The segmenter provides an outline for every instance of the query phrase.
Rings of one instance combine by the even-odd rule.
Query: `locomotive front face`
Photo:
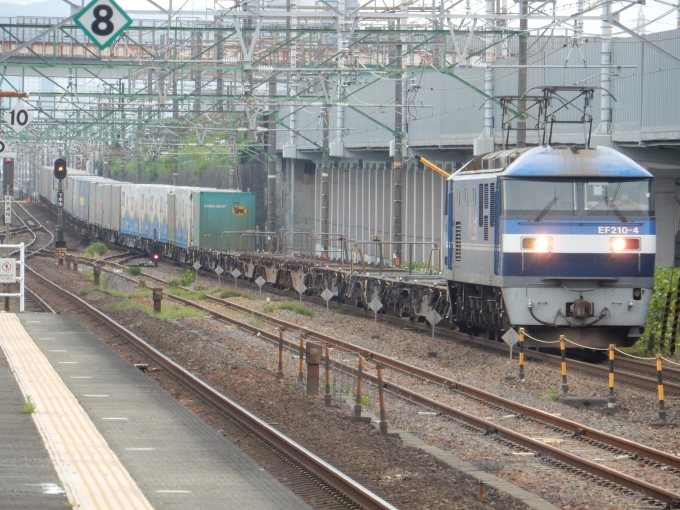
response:
[[[510,323],[523,326],[538,339],[553,341],[559,333],[590,345],[608,344],[629,345],[635,341],[644,325],[652,293],[656,246],[651,179],[594,178],[569,179],[500,178],[501,212],[498,224],[500,245],[496,251],[494,273],[501,277],[503,294]],[[593,331],[607,334],[599,340]],[[583,333],[585,328],[591,334],[587,337]]]

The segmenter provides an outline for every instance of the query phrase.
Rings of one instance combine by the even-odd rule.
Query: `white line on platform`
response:
[[[43,338],[39,338],[39,340],[55,340],[55,338],[53,337],[45,337]]]
[[[125,448],[126,451],[152,451],[156,449],[152,447],[139,447],[137,448]]]
[[[157,490],[154,492],[159,493],[172,493],[185,494],[190,493],[193,491],[185,490]]]
[[[96,394],[86,394],[85,397],[89,397],[104,398],[108,398],[109,396],[110,395]]]
[[[72,376],[69,378],[74,379],[90,379],[93,377],[91,376]]]
[[[49,352],[69,352],[66,350],[56,350],[52,349],[54,350],[49,350]]]
[[[72,361],[68,362],[58,362],[58,364],[78,364],[78,362]]]
[[[129,418],[123,417],[104,417],[106,418],[102,418],[102,420],[117,421],[124,421],[129,420]]]

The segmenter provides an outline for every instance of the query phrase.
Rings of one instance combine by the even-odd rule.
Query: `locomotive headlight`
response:
[[[618,237],[616,238],[611,238],[610,243],[610,247],[612,252],[617,252],[635,250],[640,250],[640,238],[626,238]]]
[[[553,246],[553,242],[552,237],[544,236],[538,237],[528,237],[522,238],[522,249],[528,250],[532,250],[536,251],[545,252],[551,251]]]

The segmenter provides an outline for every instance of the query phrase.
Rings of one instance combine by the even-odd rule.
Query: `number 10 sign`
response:
[[[17,133],[19,133],[33,120],[33,116],[28,108],[24,103],[20,101],[9,110],[4,113],[3,118],[6,123]],[[3,148],[4,150],[4,143]]]
[[[74,21],[94,43],[100,49],[104,49],[114,41],[128,26],[132,24],[132,19],[127,15],[123,9],[118,6],[114,0],[94,0],[86,6],[74,17]]]

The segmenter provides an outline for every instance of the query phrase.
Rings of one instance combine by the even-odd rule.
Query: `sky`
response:
[[[638,13],[641,7],[647,23],[651,23],[646,27],[647,33],[657,32],[677,28],[677,13],[671,6],[655,0],[647,0],[647,6],[633,6],[621,14],[619,22],[634,30],[637,26]],[[174,0],[173,5],[175,9],[180,6],[184,6],[183,10],[203,11],[214,9],[214,0]],[[125,10],[146,9],[155,9],[150,3],[138,0],[115,0]],[[559,0],[557,4],[560,13],[575,13],[576,0]],[[4,4],[11,4],[27,6],[33,3],[40,2],[45,0],[0,0],[0,7]],[[588,22],[585,28],[586,33],[600,34],[600,22]],[[628,4],[628,2],[615,2],[611,8],[615,11]],[[163,7],[167,7],[170,0],[153,0]],[[484,9],[479,0],[472,0],[472,5],[479,4],[480,9],[474,9],[478,12]],[[67,4],[63,3],[65,16],[69,13]],[[661,19],[654,21],[669,10],[673,11]],[[664,2],[673,3],[680,0],[663,0]],[[81,3],[83,0],[70,0],[74,3]],[[507,5],[514,5],[514,0],[509,0]],[[592,14],[599,14],[600,9],[595,9]],[[29,16],[36,13],[29,11],[25,14]],[[584,2],[587,6],[590,1],[586,0]],[[531,23],[530,28],[536,25]],[[614,29],[615,34],[619,31]],[[432,5],[427,1],[427,5]]]

